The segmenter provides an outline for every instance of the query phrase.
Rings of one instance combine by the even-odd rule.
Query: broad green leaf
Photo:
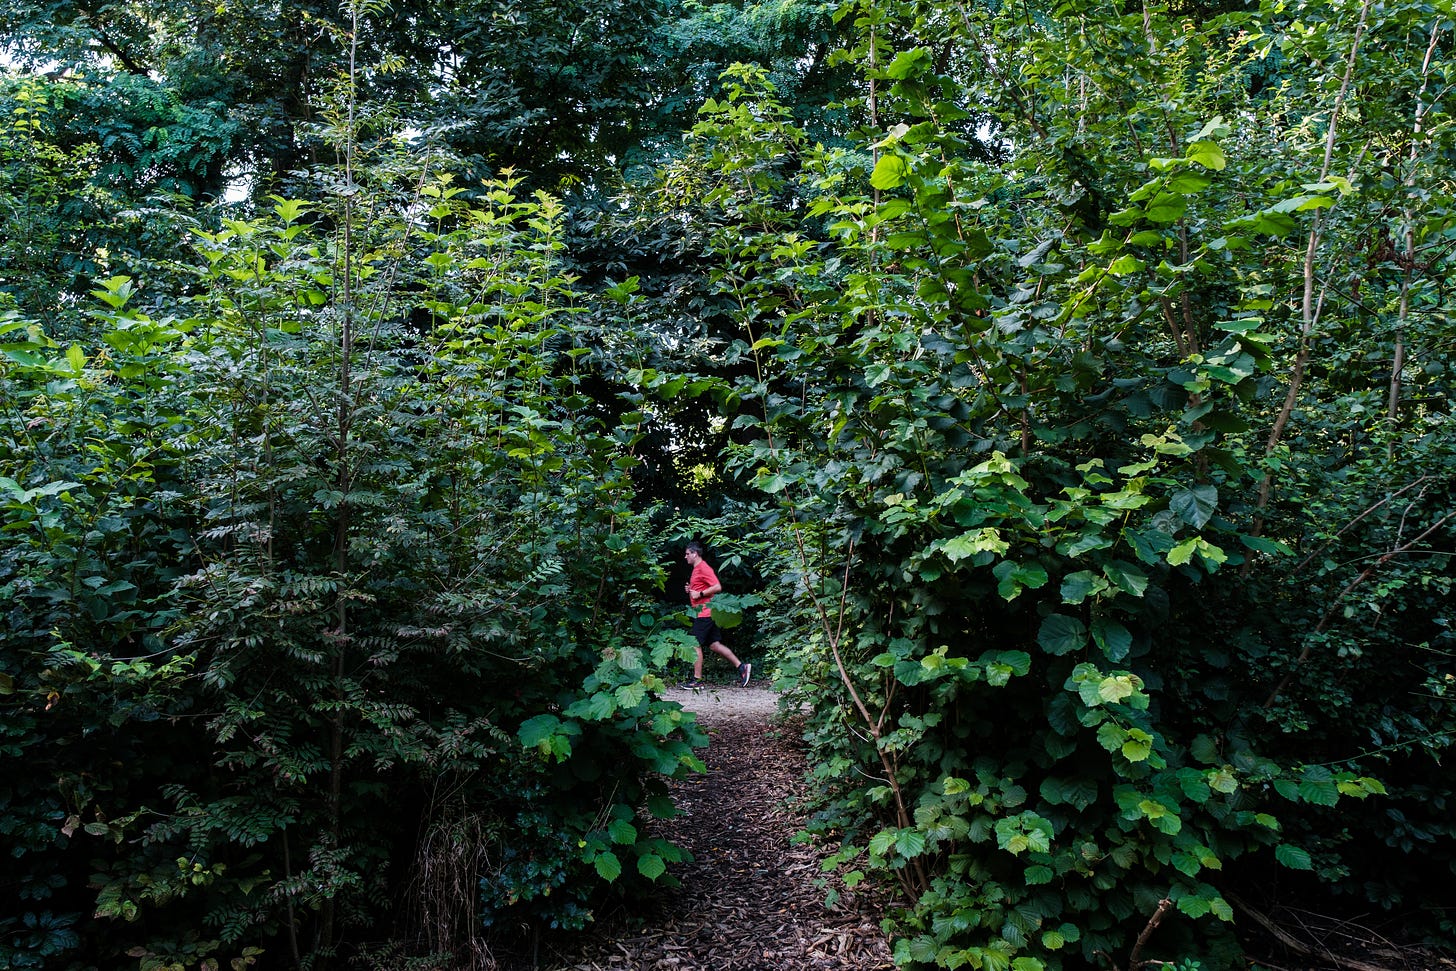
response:
[[[560,719],[551,714],[543,714],[534,717],[524,722],[518,732],[518,738],[525,748],[537,747],[551,736],[557,732],[561,725]]]
[[[1183,217],[1187,209],[1188,203],[1186,197],[1175,195],[1160,197],[1145,210],[1145,218],[1150,222],[1167,224],[1174,222]]]
[[[1198,735],[1193,740],[1190,746],[1190,753],[1194,759],[1205,764],[1216,764],[1220,759],[1220,754],[1217,743],[1210,735]]]
[[[1231,220],[1227,225],[1229,229],[1240,230],[1279,237],[1286,236],[1296,231],[1299,227],[1298,221],[1287,213],[1268,210],[1265,210]]]
[[[873,187],[882,191],[895,188],[903,184],[909,173],[909,166],[903,158],[893,153],[884,153],[876,164],[870,180]]]
[[[995,661],[1010,668],[1013,673],[1018,676],[1024,676],[1029,673],[1031,666],[1031,656],[1027,652],[1018,650],[998,652],[995,657]]]
[[[599,690],[578,699],[565,712],[569,717],[600,721],[610,718],[617,713],[617,705],[614,693],[608,690]]]
[[[1136,565],[1118,560],[1103,565],[1103,575],[1116,587],[1134,597],[1143,597],[1149,584],[1148,576]]]
[[[1301,212],[1333,207],[1336,200],[1331,196],[1320,194],[1308,194],[1283,200],[1270,208],[1275,213]]]
[[[1135,693],[1136,689],[1130,676],[1124,675],[1117,675],[1104,678],[1097,685],[1097,696],[1105,703],[1118,703],[1130,697]]]
[[[1068,779],[1050,779],[1044,780],[1039,790],[1042,797],[1051,805],[1068,804],[1082,811],[1097,801],[1098,793],[1096,782],[1086,777],[1075,777]],[[1110,750],[1116,750],[1115,745]],[[1122,744],[1119,738],[1118,745]]]
[[[1089,571],[1079,571],[1064,578],[1060,592],[1063,602],[1069,604],[1080,604],[1088,597],[1108,588],[1108,584],[1104,579]]]
[[[1212,178],[1204,174],[1185,170],[1174,175],[1165,182],[1165,188],[1169,191],[1181,195],[1191,195],[1201,191],[1211,184]]]
[[[1002,540],[998,531],[993,528],[984,528],[964,533],[945,541],[941,548],[952,564],[982,552],[991,552],[1001,556],[1009,549],[1009,544]]]
[[[1013,561],[1002,561],[992,570],[999,580],[998,591],[1002,598],[1009,601],[1014,599],[1026,588],[1037,589],[1045,585],[1049,579],[1047,572],[1040,564],[1034,563],[1020,564]]]
[[[1192,537],[1174,546],[1167,554],[1167,562],[1174,567],[1188,564],[1192,559],[1200,541],[1199,537]]]
[[[1317,805],[1332,806],[1338,802],[1339,793],[1332,775],[1329,770],[1319,766],[1310,766],[1304,770],[1298,784],[1299,795],[1306,802]]]
[[[302,200],[290,199],[271,194],[268,198],[277,202],[272,211],[286,224],[292,224],[312,208],[310,204]]]
[[[1178,910],[1188,916],[1195,919],[1205,916],[1210,912],[1211,907],[1209,902],[1200,897],[1192,895],[1184,895],[1177,903]]]
[[[1003,818],[997,821],[994,828],[997,836],[998,847],[1015,855],[1025,852],[1045,852],[1049,850],[1052,827],[1050,822],[1032,812],[1024,812],[1016,816]]]
[[[640,681],[618,687],[615,693],[616,703],[619,709],[632,709],[641,703],[646,698],[646,686]]]
[[[1060,614],[1051,614],[1044,619],[1039,628],[1038,643],[1049,655],[1060,656],[1084,648],[1087,643],[1087,629],[1080,620]]]
[[[895,80],[900,80],[911,77],[924,72],[930,65],[929,53],[923,48],[913,48],[909,50],[898,52],[889,66],[885,69],[886,77]]]
[[[596,871],[601,878],[609,882],[613,882],[621,875],[622,869],[621,863],[617,856],[611,851],[605,851],[598,854],[593,861]]]
[[[1191,143],[1184,154],[1188,159],[1201,165],[1205,168],[1215,171],[1222,171],[1227,166],[1227,157],[1217,143],[1209,140],[1199,140]]]
[[[1376,795],[1384,795],[1388,794],[1388,790],[1380,779],[1369,777],[1361,777],[1355,781],[1368,793]]]
[[[731,629],[740,625],[744,619],[744,615],[742,611],[732,609],[726,605],[720,606],[715,603],[710,608],[711,618],[716,625],[725,630]]]
[[[1123,728],[1112,721],[1107,721],[1100,726],[1096,735],[1099,745],[1108,752],[1115,752],[1119,750],[1127,738],[1128,733]]]
[[[1205,484],[1178,491],[1170,497],[1169,506],[1182,520],[1195,528],[1200,529],[1210,520],[1218,505],[1218,494],[1215,486]]]
[[[986,232],[978,227],[972,227],[964,232],[964,248],[963,259],[978,260],[983,259],[995,251],[995,245]]]
[[[762,474],[755,481],[754,485],[761,491],[771,495],[781,492],[788,486],[789,482],[785,476],[777,474]]]
[[[1202,870],[1202,864],[1197,854],[1188,852],[1176,852],[1172,858],[1172,863],[1175,868],[1186,875],[1192,877],[1197,875]]]
[[[933,939],[925,936],[913,938],[904,949],[911,959],[926,964],[934,964],[941,948]],[[895,959],[897,965],[905,963],[897,945],[897,952]],[[897,944],[903,944],[906,942],[902,941]]]
[[[926,845],[926,838],[924,834],[914,829],[905,828],[900,830],[895,841],[895,846],[898,853],[907,858],[912,858],[918,856],[924,852]]]
[[[1206,122],[1194,138],[1194,142],[1199,142],[1212,138],[1221,138],[1226,137],[1231,133],[1231,129],[1223,115],[1216,115]]]
[[[1132,642],[1132,635],[1120,622],[1100,616],[1093,619],[1091,626],[1091,634],[1095,644],[1110,661],[1119,662],[1126,658],[1130,651]]]
[[[1133,728],[1128,733],[1128,740],[1121,745],[1121,754],[1131,762],[1141,762],[1147,760],[1152,750],[1153,737],[1140,729]]]
[[[1207,776],[1207,784],[1212,790],[1224,794],[1232,794],[1238,790],[1238,783],[1236,777],[1226,767],[1210,771]]]
[[[1256,536],[1240,534],[1240,542],[1246,547],[1254,551],[1268,554],[1291,555],[1292,551],[1290,547],[1283,543]]]
[[[1280,864],[1291,869],[1302,870],[1313,870],[1313,862],[1309,852],[1302,848],[1291,844],[1280,844],[1275,847],[1275,858]]]
[[[1088,532],[1080,535],[1065,545],[1065,552],[1072,557],[1078,557],[1099,549],[1105,549],[1113,545],[1112,539],[1099,532]]]
[[[1109,275],[1116,277],[1124,276],[1144,269],[1145,265],[1143,261],[1131,255],[1124,254],[1112,262],[1108,267],[1107,271]]]
[[[639,873],[650,880],[654,881],[665,873],[667,869],[666,864],[661,857],[649,853],[638,857],[637,868]]]
[[[714,597],[711,604],[711,615],[714,623],[726,630],[739,626],[743,621],[748,609],[759,605],[763,602],[758,596],[750,594],[735,594],[721,593]]]

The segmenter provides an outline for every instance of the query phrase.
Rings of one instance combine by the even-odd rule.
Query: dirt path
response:
[[[790,838],[804,823],[792,804],[803,791],[804,762],[796,734],[777,722],[777,696],[765,687],[710,689],[695,694],[674,689],[667,696],[696,711],[712,742],[704,757],[709,772],[675,784],[673,795],[686,814],[669,823],[672,838],[691,852],[695,860],[677,869],[683,887],[643,901],[631,914],[605,915],[587,938],[541,954],[542,971],[617,971],[658,969],[734,971],[803,971],[807,969],[874,970],[892,968],[888,945],[880,931],[874,900],[845,898],[832,911],[824,908],[824,892],[814,885],[820,853],[812,847],[791,845]]]

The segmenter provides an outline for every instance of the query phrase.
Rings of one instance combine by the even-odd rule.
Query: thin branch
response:
[[[1313,215],[1304,258],[1304,280],[1301,307],[1302,324],[1299,344],[1285,401],[1273,425],[1266,447],[1266,455],[1271,455],[1282,439],[1284,431],[1294,412],[1310,355],[1310,338],[1322,314],[1328,284],[1321,284],[1317,298],[1315,264],[1322,236],[1323,210],[1316,210]],[[1352,84],[1355,65],[1373,0],[1365,0],[1360,9],[1359,21],[1351,42],[1340,89],[1331,108],[1323,161],[1317,182],[1326,182],[1333,159],[1340,115]],[[1255,509],[1256,514],[1252,532],[1256,536],[1262,532],[1263,518],[1272,494],[1273,472],[1267,470],[1261,481]]]
[[[1379,559],[1348,584],[1335,598],[1315,628],[1314,634],[1322,633],[1334,616],[1337,608],[1346,596],[1376,573],[1380,568],[1396,556],[1405,554],[1448,521],[1456,517],[1456,510],[1442,517],[1413,539],[1382,554]],[[1283,677],[1261,707],[1268,709],[1288,685],[1295,671],[1311,654],[1312,642],[1307,642],[1291,668]]]
[[[1395,341],[1387,404],[1387,418],[1391,433],[1387,445],[1387,458],[1393,458],[1397,431],[1399,427],[1399,410],[1402,393],[1402,374],[1405,364],[1406,350],[1405,333],[1410,314],[1410,293],[1416,270],[1415,215],[1412,205],[1408,201],[1403,211],[1404,233],[1404,277],[1401,282]],[[1418,154],[1423,132],[1427,106],[1424,99],[1429,83],[1431,64],[1441,35],[1440,20],[1432,23],[1429,42],[1422,65],[1422,82],[1416,94],[1416,107],[1412,130],[1410,166],[1404,181],[1408,200],[1415,187]]]
[[[1396,498],[1413,488],[1430,480],[1431,476],[1422,476],[1406,486],[1382,499],[1363,511],[1339,530],[1328,542],[1309,554],[1294,567],[1292,574],[1297,574],[1317,556],[1331,545],[1335,539],[1338,539],[1362,520]]]
[[[1328,948],[1311,946],[1301,941],[1275,922],[1272,918],[1251,906],[1232,893],[1225,892],[1224,896],[1245,915],[1251,918],[1288,949],[1306,957],[1315,957],[1349,971],[1390,971],[1385,968],[1335,954]]]
[[[1155,911],[1139,935],[1130,954],[1128,965],[1129,971],[1138,971],[1141,965],[1141,954],[1148,940],[1159,925],[1168,911],[1173,906],[1170,898],[1164,897],[1159,903]]]

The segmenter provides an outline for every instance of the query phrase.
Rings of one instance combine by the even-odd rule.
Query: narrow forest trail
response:
[[[824,892],[815,885],[821,853],[812,846],[793,845],[790,838],[804,825],[795,798],[803,793],[804,756],[797,734],[777,722],[777,697],[769,687],[711,688],[695,694],[674,688],[668,695],[696,713],[711,742],[703,757],[709,771],[674,784],[674,797],[685,814],[666,824],[668,836],[693,853],[693,861],[676,869],[683,886],[640,901],[627,912],[603,915],[588,936],[542,950],[541,971],[616,971],[660,969],[734,971],[800,971],[807,968],[870,971],[892,967],[888,942],[878,928],[879,912],[872,897],[845,895],[834,909],[824,907]]]

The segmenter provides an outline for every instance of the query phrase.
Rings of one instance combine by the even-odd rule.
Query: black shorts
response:
[[[701,647],[706,648],[716,642],[721,642],[723,637],[722,631],[714,622],[711,617],[696,617],[693,623],[692,633]]]

